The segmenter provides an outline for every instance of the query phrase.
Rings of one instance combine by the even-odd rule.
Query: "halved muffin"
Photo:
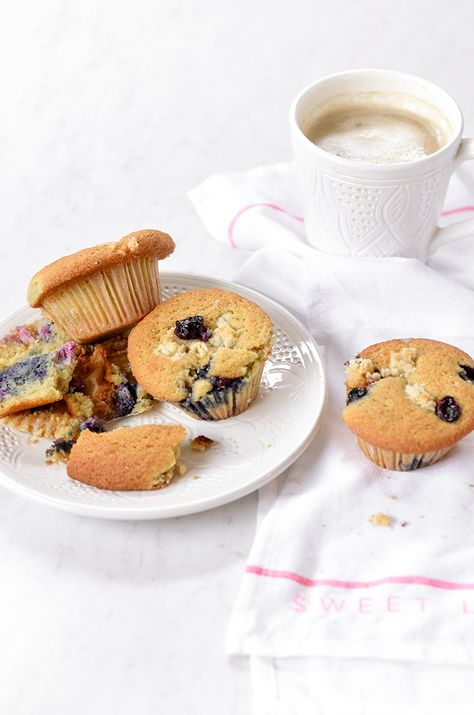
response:
[[[127,336],[123,334],[108,339],[99,344],[78,346],[75,366],[67,390],[62,399],[46,406],[29,409],[6,416],[2,421],[10,426],[38,436],[59,440],[59,447],[63,452],[63,441],[74,441],[85,428],[101,429],[105,422],[113,419],[143,412],[151,408],[153,403],[151,398],[133,378],[127,356]]]
[[[171,424],[169,425],[146,425],[134,427],[126,427],[100,434],[85,430],[72,448],[67,468],[68,475],[72,478],[100,489],[121,490],[147,490],[163,488],[169,484],[173,477],[185,473],[185,467],[179,463],[179,448],[187,432],[181,425]]]

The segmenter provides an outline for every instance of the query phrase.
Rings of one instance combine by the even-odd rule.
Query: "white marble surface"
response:
[[[166,267],[230,279],[244,257],[209,240],[185,197],[186,191],[212,172],[243,169],[289,157],[286,116],[290,100],[299,88],[320,75],[347,68],[374,66],[405,70],[435,80],[455,95],[465,111],[467,133],[474,132],[474,104],[471,73],[474,6],[469,0],[404,0],[383,3],[378,0],[260,1],[163,0],[107,1],[22,0],[4,5],[0,27],[0,188],[0,271],[3,315],[25,302],[25,289],[32,272],[59,255],[99,241],[116,239],[133,229],[152,226],[170,231],[179,246]],[[0,711],[24,715],[102,713],[151,715],[158,712],[245,715],[251,711],[250,681],[245,662],[231,661],[224,654],[225,629],[255,528],[255,495],[207,513],[162,522],[110,523],[61,514],[0,491]]]

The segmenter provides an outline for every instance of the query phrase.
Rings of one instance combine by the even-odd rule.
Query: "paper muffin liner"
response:
[[[42,306],[45,311],[67,334],[80,342],[89,342],[103,336],[118,332],[134,324],[140,320],[161,302],[157,259],[143,258],[118,265],[105,272],[98,272],[55,291],[44,298]]]
[[[213,390],[198,401],[194,401],[188,398],[176,405],[195,418],[209,421],[225,419],[239,414],[245,411],[257,396],[264,365],[264,361],[259,361],[254,363],[249,374],[240,381],[235,381],[233,385],[223,388]]]
[[[439,450],[427,452],[401,452],[383,449],[369,443],[357,436],[357,441],[364,454],[374,463],[380,467],[392,470],[405,472],[410,471],[433,464],[444,456],[452,448],[449,447]]]
[[[49,407],[37,410],[33,409],[17,413],[4,417],[0,422],[14,428],[41,438],[73,440],[79,436],[81,423],[92,414],[91,401],[85,397],[83,413],[74,416],[70,414],[64,401],[57,402]]]

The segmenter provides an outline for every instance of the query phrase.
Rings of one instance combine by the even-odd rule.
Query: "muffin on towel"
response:
[[[119,332],[139,321],[161,301],[157,260],[165,258],[174,250],[174,242],[168,234],[153,230],[143,230],[129,234],[116,243],[102,244],[59,259],[40,270],[30,281],[27,295],[29,304],[33,307],[39,307],[73,338],[80,342],[91,342],[104,336]]]
[[[370,346],[346,364],[346,407],[343,413],[343,418],[350,430],[356,435],[359,445],[369,459],[379,466],[400,471],[409,471],[434,463],[448,452],[451,447],[474,428],[474,360],[467,354],[454,346],[428,339],[396,339]]]
[[[157,399],[173,402],[194,417],[207,420],[223,419],[243,412],[256,397],[265,361],[272,351],[272,324],[270,318],[258,305],[233,292],[216,289],[202,289],[187,292],[169,299],[157,307],[132,330],[129,337],[128,353],[132,371],[139,383]]]
[[[111,432],[97,433],[87,430],[83,432],[72,448],[67,468],[68,475],[74,479],[101,489],[120,490],[146,490],[157,489],[167,486],[173,477],[185,473],[185,467],[179,463],[179,447],[187,432],[181,425],[148,425],[121,428]]]

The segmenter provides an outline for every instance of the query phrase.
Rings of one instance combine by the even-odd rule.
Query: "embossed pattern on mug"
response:
[[[440,204],[451,173],[450,165],[418,175],[405,183],[390,181],[352,179],[346,175],[328,171],[319,171],[302,162],[304,166],[303,173],[299,173],[306,196],[306,210],[310,216],[306,223],[315,223],[315,232],[320,238],[336,241],[338,237],[350,255],[359,256],[372,255],[381,256],[400,255],[416,255],[416,239],[430,233],[435,227],[441,208]]]

